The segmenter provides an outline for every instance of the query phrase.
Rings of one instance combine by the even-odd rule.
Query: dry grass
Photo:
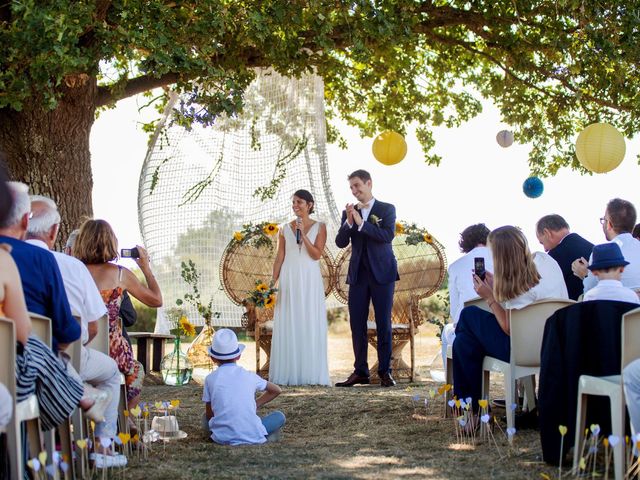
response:
[[[553,477],[557,471],[539,462],[540,448],[538,432],[526,431],[517,433],[514,448],[510,449],[504,437],[497,431],[498,444],[504,458],[500,458],[493,444],[483,443],[474,447],[457,444],[452,420],[442,418],[442,399],[428,411],[421,402],[416,404],[412,398],[417,394],[423,400],[437,384],[424,380],[411,386],[401,385],[392,389],[367,386],[344,389],[314,387],[286,388],[283,394],[265,408],[264,413],[277,408],[286,413],[287,421],[281,442],[259,446],[225,447],[210,443],[200,429],[200,420],[202,412],[201,387],[193,384],[184,387],[148,386],[143,391],[143,400],[150,401],[181,399],[181,406],[178,416],[181,428],[190,434],[187,439],[165,445],[155,443],[148,462],[139,464],[134,460],[124,476],[129,480],[157,478],[161,479],[260,478],[415,478],[449,479],[492,478],[539,478],[542,471]],[[349,337],[330,337],[331,372],[337,381],[350,372],[352,359]],[[438,347],[429,333],[421,335],[416,346],[422,378],[428,378],[427,367]],[[244,367],[251,368],[254,364],[253,345],[248,345],[242,360]]]

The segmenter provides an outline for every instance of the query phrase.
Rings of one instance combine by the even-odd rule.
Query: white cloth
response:
[[[4,384],[0,383],[0,427],[4,427],[8,424],[11,419],[12,415],[12,410],[13,402],[10,394]]]
[[[559,298],[568,299],[568,293],[562,272],[558,264],[552,257],[545,253],[537,251],[534,255],[534,262],[541,278],[538,284],[520,296],[508,301],[504,302],[504,308],[509,309],[521,309],[536,301],[548,298]]]
[[[478,297],[473,284],[474,258],[481,257],[485,259],[485,270],[493,274],[493,261],[491,252],[489,248],[485,246],[478,246],[473,249],[449,265],[448,271],[448,281],[450,301],[450,315],[455,326],[465,302],[474,298]]]
[[[232,445],[253,444],[265,443],[267,432],[260,418],[256,413],[257,407],[255,397],[256,391],[264,391],[267,386],[267,382],[256,374],[248,371],[233,362],[221,365],[213,372],[206,377],[203,392],[203,402],[210,403],[214,415],[209,421],[209,428],[211,432],[211,438],[215,443]]]
[[[270,363],[269,379],[274,383],[284,385],[330,385],[327,352],[327,321],[324,288],[319,262],[311,258],[303,244],[301,250],[295,239],[295,234],[289,224],[283,224],[282,228],[285,244],[285,256],[280,272],[278,293],[275,308]],[[317,221],[309,230],[308,237],[311,242],[315,241],[321,224]]]
[[[107,313],[106,306],[90,273],[85,265],[81,261],[74,257],[55,251],[51,251],[59,267],[71,309],[74,314],[79,314],[81,319],[82,341],[83,346],[88,339],[88,323],[98,320]],[[31,239],[26,242],[48,250],[47,244],[41,240]]]
[[[619,246],[625,260],[629,262],[622,274],[621,281],[624,286],[633,290],[640,289],[640,241],[634,238],[631,233],[623,233],[610,240]],[[583,279],[584,291],[586,293],[598,283],[598,279],[589,271],[588,275]],[[589,259],[589,265],[592,261],[592,255]]]
[[[608,300],[621,301],[631,303],[640,303],[640,299],[634,291],[624,286],[621,281],[610,279],[603,279],[598,282],[596,286],[583,295],[583,301],[602,300]]]
[[[623,371],[623,379],[625,398],[629,413],[631,425],[635,434],[640,433],[640,359],[636,359],[627,365]]]

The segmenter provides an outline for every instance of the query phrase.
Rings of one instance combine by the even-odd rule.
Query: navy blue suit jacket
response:
[[[342,214],[341,226],[336,237],[336,245],[340,248],[346,248],[350,241],[352,248],[347,280],[347,284],[353,284],[357,282],[359,269],[365,249],[370,270],[377,284],[387,284],[392,283],[399,279],[397,271],[397,262],[392,249],[392,242],[395,235],[396,211],[392,204],[382,202],[376,199],[372,207],[367,220],[359,232],[358,225],[354,222],[351,228],[346,224],[346,210]],[[373,222],[374,218],[378,219],[377,224]]]
[[[573,300],[577,300],[582,293],[584,288],[582,280],[573,274],[571,267],[572,262],[578,258],[583,257],[588,260],[591,254],[594,245],[575,233],[570,233],[555,247],[547,253],[556,260],[562,271],[569,297]]]

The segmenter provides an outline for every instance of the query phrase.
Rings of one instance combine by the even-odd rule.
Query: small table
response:
[[[160,367],[162,359],[164,356],[164,348],[166,340],[173,340],[176,336],[169,334],[159,334],[148,332],[128,332],[129,337],[136,340],[137,346],[137,359],[142,365],[145,372],[154,371],[160,371]],[[153,362],[150,362],[151,356],[151,352],[150,350],[151,344],[153,349]],[[147,369],[150,363],[151,363],[151,370]]]

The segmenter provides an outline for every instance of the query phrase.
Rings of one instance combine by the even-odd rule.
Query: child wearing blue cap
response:
[[[212,345],[208,348],[208,353],[219,367],[205,378],[203,397],[205,404],[205,414],[212,440],[217,443],[227,445],[259,444],[278,439],[285,420],[284,413],[277,411],[260,418],[256,413],[257,409],[277,397],[281,392],[280,387],[243,368],[236,363],[246,345],[239,344],[235,333],[228,329],[220,329],[215,333]],[[266,392],[256,399],[255,394],[256,390]]]
[[[609,243],[594,246],[592,253],[592,263],[587,267],[598,280],[598,284],[584,294],[583,301],[600,300],[608,300],[621,301],[631,303],[640,303],[640,300],[636,292],[624,286],[621,281],[621,277],[625,267],[630,263],[625,260],[620,248],[614,241]]]

